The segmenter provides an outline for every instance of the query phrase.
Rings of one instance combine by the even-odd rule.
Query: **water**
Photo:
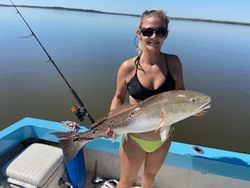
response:
[[[170,21],[170,32],[162,50],[168,53],[178,54],[182,62],[186,88],[206,93],[212,97],[212,108],[206,116],[197,118],[193,117],[175,125],[174,140],[195,144],[243,152],[250,153],[249,137],[250,133],[249,119],[250,105],[250,53],[250,27],[234,25],[181,21]],[[95,119],[99,118],[108,112],[110,101],[114,93],[116,71],[122,61],[137,54],[133,41],[139,18],[133,17],[66,11],[20,8],[22,14],[52,57],[64,75],[83,101],[88,110]],[[22,118],[27,116],[47,119],[56,121],[75,120],[69,108],[76,103],[69,90],[51,63],[47,62],[47,58],[33,37],[26,38],[30,33],[13,8],[0,7],[0,26],[1,30],[0,43],[0,130]],[[83,123],[89,125],[88,120]]]

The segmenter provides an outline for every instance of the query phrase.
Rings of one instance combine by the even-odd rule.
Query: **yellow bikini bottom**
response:
[[[150,153],[155,151],[165,142],[163,142],[160,140],[149,140],[137,137],[130,134],[127,134],[127,136],[128,136],[144,150],[145,152]],[[169,132],[169,137],[173,138],[174,127],[171,127],[170,131]],[[124,135],[122,142],[121,141],[121,146],[122,146],[124,142],[125,137]]]
[[[130,134],[126,135],[128,136],[136,143],[146,152],[148,153],[153,152],[159,148],[164,142],[163,142],[160,140],[148,140],[136,137]],[[124,137],[121,143],[123,146],[124,140],[125,138]]]

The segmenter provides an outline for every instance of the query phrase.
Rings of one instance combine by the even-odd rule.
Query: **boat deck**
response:
[[[205,172],[186,169],[174,166],[168,164],[164,164],[160,170],[156,178],[154,188],[199,188],[203,187],[204,188],[245,188],[250,187],[250,181],[244,180],[212,174]],[[88,181],[86,187],[90,187],[96,188],[91,183],[92,178],[96,176],[119,179],[119,158],[117,155],[105,152],[88,149],[84,149],[85,163],[87,171]],[[143,166],[139,172],[138,176],[135,183],[138,185],[140,185],[143,170]]]

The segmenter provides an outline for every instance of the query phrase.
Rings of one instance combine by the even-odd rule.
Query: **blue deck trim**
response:
[[[62,123],[45,120],[33,118],[29,118],[27,117],[15,123],[1,131],[0,132],[0,155],[2,154],[16,145],[21,142],[28,139],[32,138],[36,138],[48,141],[57,142],[58,142],[57,138],[53,135],[49,133],[55,131],[67,131],[68,129],[64,127]],[[85,131],[87,130],[84,126],[83,128],[82,126],[81,131]]]
[[[194,145],[176,142],[172,142],[168,155],[164,163],[174,166],[182,168],[189,170],[194,170],[199,171],[203,173],[208,173],[245,180],[250,181],[250,154],[247,154],[212,148],[199,146],[203,150],[203,154],[196,153],[193,149]],[[5,129],[0,132],[0,155],[13,147],[17,144],[24,140],[31,138],[37,138],[48,141],[57,142],[57,138],[53,135],[50,134],[50,132],[57,131],[67,131],[68,129],[62,126],[62,123],[32,118],[24,118]],[[102,138],[93,140],[85,145],[86,148],[110,153],[114,154],[118,154],[121,137],[117,139],[113,143],[111,139],[106,139]],[[87,130],[85,127],[81,127],[80,131],[83,132]]]

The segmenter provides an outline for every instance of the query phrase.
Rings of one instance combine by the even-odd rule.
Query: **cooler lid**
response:
[[[5,167],[4,170],[7,177],[15,180],[33,185],[38,187],[42,187],[46,182],[59,167],[63,162],[63,153],[61,149],[54,146],[38,143],[34,143],[29,146]]]

